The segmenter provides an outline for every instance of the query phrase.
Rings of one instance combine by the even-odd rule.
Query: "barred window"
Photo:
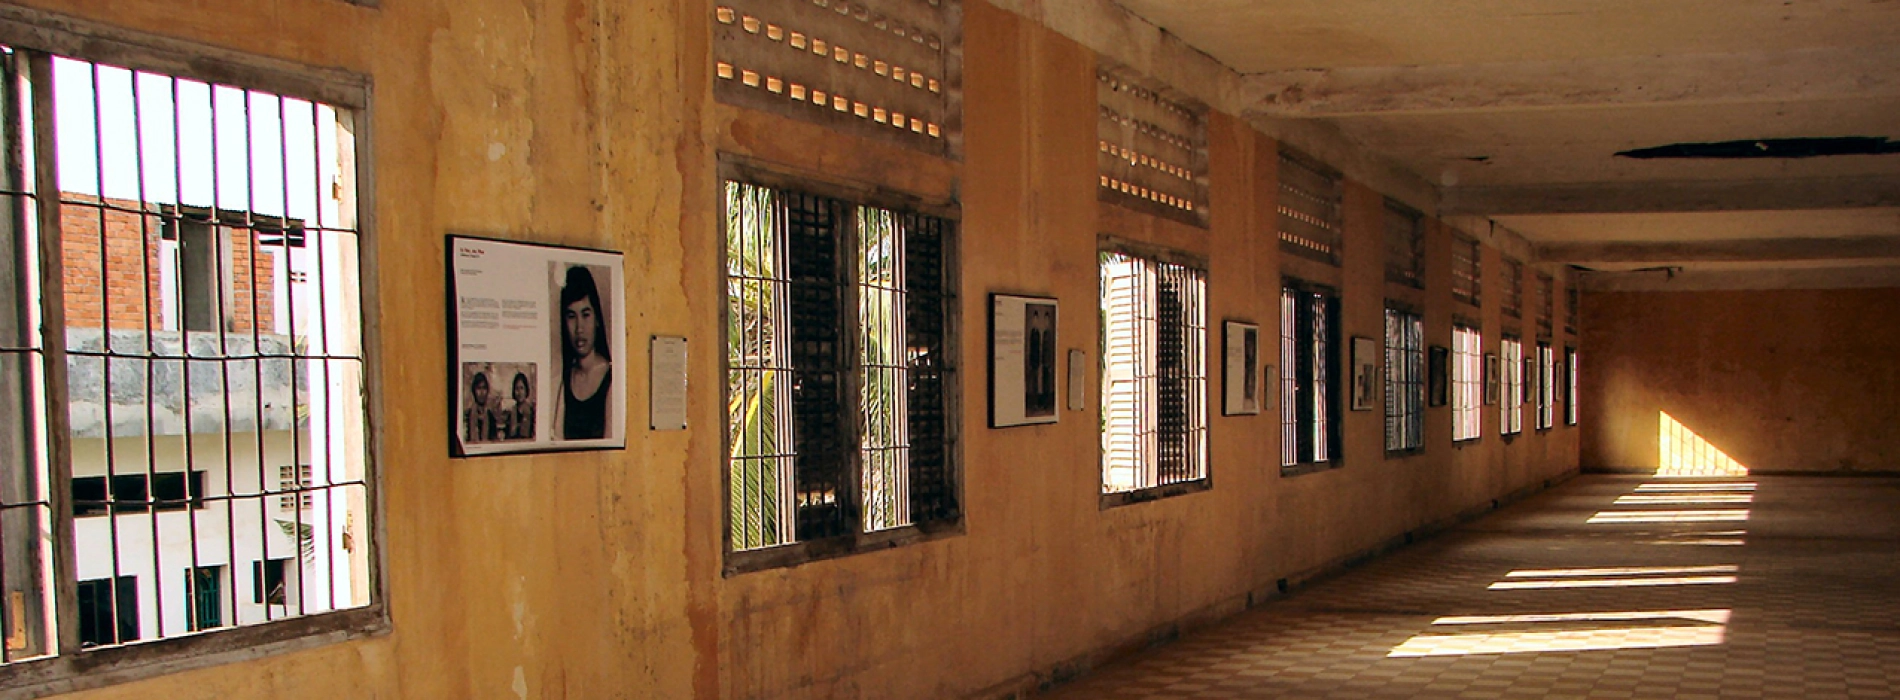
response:
[[[1388,306],[1385,312],[1385,448],[1389,453],[1417,450],[1423,447],[1423,424],[1425,400],[1425,365],[1423,319],[1420,315]]]
[[[1535,378],[1537,383],[1534,392],[1537,410],[1536,427],[1539,431],[1554,427],[1554,407],[1556,399],[1557,380],[1556,376],[1557,368],[1552,346],[1546,342],[1539,342],[1536,346]]]
[[[1387,199],[1384,212],[1386,247],[1386,282],[1424,289],[1424,242],[1422,214],[1394,200]]]
[[[1170,96],[1126,70],[1103,67],[1098,72],[1098,146],[1099,192],[1102,200],[1202,227],[1207,226],[1207,185],[1206,110]]]
[[[1566,394],[1566,424],[1572,426],[1578,425],[1578,374],[1579,364],[1578,353],[1575,348],[1565,348],[1565,357],[1567,389]]]
[[[1537,325],[1542,334],[1546,336],[1552,334],[1555,305],[1555,289],[1553,276],[1539,272],[1536,276],[1537,286],[1537,300],[1536,319]]]
[[[5,51],[0,104],[10,148],[1,154],[0,281],[0,492],[0,619],[9,633],[0,660],[15,667],[6,688],[150,658],[149,652],[114,649],[131,642],[163,641],[182,653],[232,649],[375,624],[370,466],[352,109],[299,97],[14,48]],[[264,601],[237,593],[251,586],[253,565],[278,561],[277,594]],[[278,479],[283,464],[302,465],[295,482]],[[268,623],[312,616],[294,628]]]
[[[1339,458],[1339,381],[1337,341],[1338,300],[1333,290],[1303,283],[1294,283],[1283,288],[1281,299],[1282,396],[1282,458],[1283,474],[1300,465],[1327,463]]]
[[[1193,267],[1119,251],[1103,251],[1100,257],[1100,290],[1102,318],[1102,487],[1104,493],[1128,492],[1207,479],[1207,452],[1206,289],[1205,272]]]
[[[1452,291],[1454,299],[1473,306],[1479,306],[1481,301],[1481,248],[1477,240],[1457,235],[1453,240]]]
[[[1282,150],[1278,174],[1280,188],[1278,197],[1279,231],[1283,251],[1333,265],[1340,264],[1343,226],[1343,188],[1340,175],[1306,156]]]
[[[1501,385],[1500,410],[1501,414],[1501,434],[1513,435],[1523,432],[1522,408],[1526,389],[1524,360],[1521,340],[1507,336],[1502,340],[1500,357]]]
[[[1462,441],[1481,438],[1481,418],[1480,409],[1483,403],[1483,365],[1482,334],[1478,329],[1463,325],[1455,325],[1453,331],[1452,389],[1453,441]]]
[[[1521,318],[1524,304],[1524,292],[1523,263],[1506,257],[1503,262],[1503,297],[1501,305],[1501,312],[1506,316],[1514,318]]]
[[[839,552],[872,543],[860,535],[956,521],[959,516],[952,402],[957,368],[950,355],[956,298],[949,283],[954,226],[945,219],[728,179],[724,187],[727,304],[725,329],[728,418],[729,547],[735,552],[830,540]]]
[[[955,0],[720,0],[713,8],[714,93],[721,102],[764,111],[940,155],[955,156],[960,119],[960,4]]]

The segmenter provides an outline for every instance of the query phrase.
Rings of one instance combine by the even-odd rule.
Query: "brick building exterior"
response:
[[[224,316],[223,331],[246,333],[255,331],[275,333],[276,254],[258,242],[266,230],[282,231],[275,217],[249,217],[245,212],[219,211],[215,225],[208,209],[146,203],[63,192],[61,227],[67,327],[134,331],[188,328],[182,319],[166,320],[166,255],[174,256],[171,267],[185,298],[200,299],[210,313]],[[178,263],[181,233],[196,227],[200,240],[225,242],[206,261],[225,271],[219,285],[225,288],[221,309],[209,295],[208,283],[219,281],[209,273],[198,275],[176,272],[187,267]],[[172,312],[184,315],[188,300],[173,303]],[[190,330],[212,330],[216,328],[192,326]]]

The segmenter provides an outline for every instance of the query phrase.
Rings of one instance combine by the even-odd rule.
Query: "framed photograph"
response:
[[[447,237],[449,340],[451,430],[448,436],[451,456],[462,457],[515,453],[625,448],[626,403],[625,375],[616,376],[616,363],[625,372],[625,297],[621,253],[451,235]]]
[[[1501,397],[1501,387],[1500,360],[1498,355],[1494,353],[1487,353],[1484,357],[1484,405],[1497,405]]]
[[[1429,348],[1428,359],[1428,405],[1434,407],[1446,406],[1449,402],[1449,369],[1450,351],[1448,347],[1434,345]]]
[[[990,349],[990,420],[992,428],[1054,423],[1058,422],[1057,399],[1057,299],[1048,298],[993,294],[991,298]]]
[[[1350,395],[1351,399],[1350,410],[1355,411],[1372,411],[1377,403],[1377,388],[1381,378],[1379,372],[1380,348],[1374,339],[1355,336],[1352,339],[1352,383]]]
[[[1260,345],[1260,329],[1258,325],[1239,321],[1224,321],[1223,326],[1224,365],[1223,380],[1223,415],[1256,415],[1261,412]]]

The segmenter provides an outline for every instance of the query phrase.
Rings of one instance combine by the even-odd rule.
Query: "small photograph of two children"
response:
[[[536,438],[537,382],[535,363],[505,363],[481,362],[462,364],[462,383],[465,388],[462,415],[463,440],[468,443],[531,441]]]

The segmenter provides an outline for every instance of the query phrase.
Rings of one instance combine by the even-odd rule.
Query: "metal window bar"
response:
[[[1282,467],[1288,467],[1300,464],[1300,428],[1299,401],[1302,396],[1300,374],[1297,369],[1299,362],[1298,306],[1300,294],[1292,289],[1283,289],[1280,298],[1281,412],[1281,437]]]
[[[791,407],[791,391],[795,379],[790,350],[789,326],[791,289],[783,224],[776,191],[730,180],[725,184],[727,317],[726,326],[730,511],[728,515],[731,545],[735,551],[787,544],[795,540],[794,490],[795,430]]]
[[[1483,363],[1481,334],[1475,329],[1464,326],[1455,326],[1453,332],[1452,388],[1453,392],[1453,441],[1473,440],[1481,437],[1481,418],[1480,409],[1483,399]]]
[[[1481,301],[1482,279],[1480,244],[1474,239],[1456,236],[1453,242],[1452,291],[1454,299],[1473,306],[1479,306]]]
[[[1314,293],[1308,303],[1308,325],[1310,354],[1308,374],[1310,378],[1310,433],[1307,437],[1311,447],[1307,450],[1309,461],[1316,463],[1329,462],[1333,457],[1334,403],[1331,393],[1333,368],[1332,361],[1333,317],[1331,299],[1326,295]]]
[[[1503,377],[1500,404],[1502,434],[1507,435],[1522,433],[1522,411],[1524,384],[1524,366],[1521,341],[1507,337],[1501,342],[1500,363]]]
[[[1418,288],[1424,288],[1424,250],[1423,219],[1421,214],[1393,200],[1386,200],[1384,216],[1386,251],[1386,282]]]
[[[900,227],[897,215],[888,210],[861,206],[856,209],[856,275],[859,322],[857,326],[861,484],[866,531],[878,531],[910,524],[908,479],[910,451],[908,413],[909,361],[907,350],[904,231]]]
[[[954,437],[950,429],[950,393],[956,385],[956,368],[950,355],[950,312],[955,303],[949,256],[953,249],[954,226],[946,219],[914,213],[901,214],[904,255],[905,316],[909,438],[908,510],[912,522],[948,521],[960,514],[953,462]]]
[[[1566,397],[1566,424],[1573,426],[1578,425],[1578,376],[1579,362],[1577,350],[1570,348],[1566,348],[1566,363],[1567,367],[1566,378],[1568,385],[1568,389]]]
[[[1540,342],[1537,346],[1538,387],[1537,391],[1538,409],[1537,426],[1539,430],[1552,428],[1555,422],[1556,380],[1557,368],[1553,349],[1550,344]]]
[[[1385,312],[1385,450],[1390,451],[1414,450],[1423,446],[1422,426],[1424,389],[1424,361],[1422,319],[1417,315],[1388,307]]]
[[[0,272],[17,313],[0,325],[0,370],[22,379],[0,407],[11,428],[0,439],[9,466],[0,496],[0,576],[17,595],[0,602],[0,626],[7,630],[6,662],[76,650],[79,634],[52,634],[53,620],[77,621],[77,609],[55,604],[44,582],[71,574],[48,574],[43,532],[70,529],[78,578],[117,581],[104,604],[152,611],[108,644],[169,638],[201,631],[187,572],[295,551],[295,604],[257,610],[232,601],[228,626],[367,605],[368,549],[351,544],[352,528],[367,526],[360,331],[356,303],[348,112],[309,101],[53,56],[31,81],[21,79],[20,54],[9,52],[6,97],[10,266]],[[314,506],[283,519],[267,515],[263,460],[296,460],[298,454],[344,465],[319,482],[278,489]],[[204,277],[166,273],[164,232],[179,232],[187,201],[210,205],[210,250],[193,250]],[[42,426],[50,396],[67,395],[63,434],[46,436],[79,477],[56,484],[51,475],[68,470],[49,454],[22,452],[21,439]],[[73,522],[74,511],[50,512],[50,489],[71,490],[84,480],[96,480],[102,517]],[[26,216],[41,202],[25,184],[29,174],[57,189],[58,217]],[[55,353],[29,330],[49,315],[60,322]],[[291,271],[317,272],[314,288],[301,298],[288,281]],[[334,318],[344,324],[298,322],[300,306]],[[219,320],[215,328],[198,329],[173,317],[194,314]],[[47,285],[28,265],[56,271],[61,284]],[[183,303],[206,286],[215,290],[208,302]],[[23,93],[38,103],[30,113],[58,117],[29,121]],[[318,364],[326,379],[320,388],[305,387]],[[293,238],[285,223],[316,220]],[[304,593],[312,585],[325,589],[324,601]],[[55,229],[37,230],[37,221],[62,221]],[[65,380],[51,390],[41,385],[55,375]],[[36,584],[19,578],[37,565]],[[336,255],[318,253],[327,239]]]
[[[795,540],[806,541],[852,534],[856,521],[856,481],[849,476],[858,448],[854,435],[856,422],[849,414],[856,399],[848,393],[853,365],[848,345],[856,340],[844,330],[855,327],[858,312],[850,305],[848,224],[853,208],[842,200],[780,189],[790,284],[790,345],[794,370],[792,393],[796,521]]]
[[[1279,216],[1279,233],[1283,251],[1337,266],[1340,262],[1343,225],[1343,190],[1339,176],[1299,156],[1282,151],[1278,173],[1279,187],[1277,209]]]
[[[1158,410],[1156,431],[1158,470],[1156,486],[1196,480],[1206,476],[1207,402],[1205,280],[1198,270],[1172,263],[1156,262],[1156,331],[1157,406]]]

